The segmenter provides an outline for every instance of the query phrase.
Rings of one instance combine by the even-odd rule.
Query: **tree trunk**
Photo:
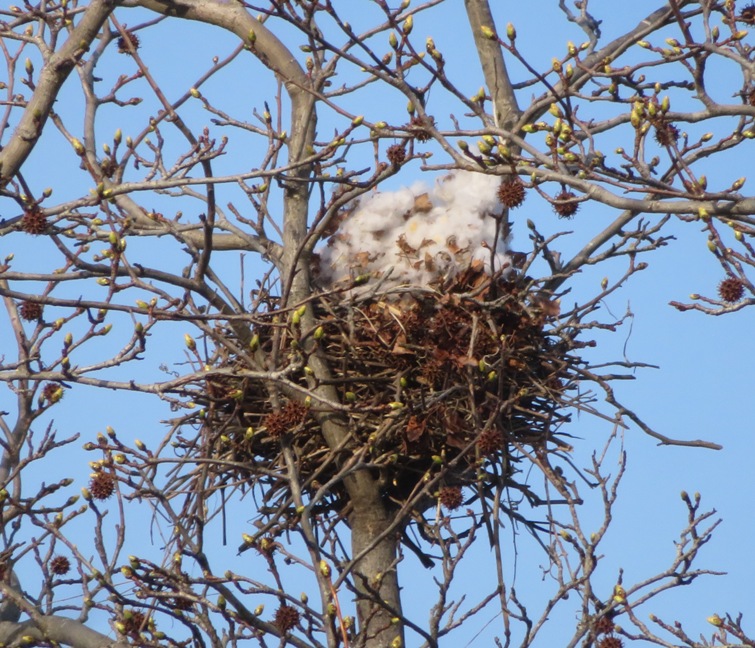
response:
[[[357,646],[368,648],[385,648],[403,646],[403,629],[401,623],[392,621],[401,617],[401,604],[397,570],[398,548],[398,533],[394,532],[383,538],[377,539],[394,521],[381,498],[378,484],[364,473],[360,478],[359,495],[352,497],[353,510],[350,516],[352,540],[352,556],[356,558],[364,553],[355,566],[355,581],[359,596],[357,608],[360,634]]]

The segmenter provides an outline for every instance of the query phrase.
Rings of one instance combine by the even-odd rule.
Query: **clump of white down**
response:
[[[363,200],[344,219],[326,246],[320,249],[320,277],[323,284],[329,286],[364,275],[381,279],[381,290],[405,285],[418,286],[436,285],[454,277],[471,266],[491,274],[506,268],[510,262],[506,243],[497,232],[495,216],[503,211],[496,195],[501,179],[479,173],[459,171],[438,180],[432,188],[420,183],[392,192],[378,192]]]

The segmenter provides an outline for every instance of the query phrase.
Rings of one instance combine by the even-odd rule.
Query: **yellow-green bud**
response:
[[[196,343],[192,336],[187,333],[185,335],[184,333],[184,338],[186,347],[192,352],[196,350]]]
[[[479,28],[483,36],[488,39],[493,40],[497,38],[494,30],[488,26],[484,25]]]

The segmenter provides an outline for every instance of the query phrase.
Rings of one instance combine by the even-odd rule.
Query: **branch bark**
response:
[[[94,630],[75,620],[69,618],[54,616],[41,616],[35,621],[30,620],[20,623],[0,622],[0,641],[4,645],[30,644],[40,642],[51,642],[76,648],[127,648],[131,645],[126,642],[114,640],[107,636]]]
[[[492,39],[485,36],[482,31],[482,27],[486,27],[496,32],[494,21],[488,0],[465,0],[466,9],[478,54],[483,70],[485,80],[493,102],[495,126],[510,131],[521,115],[512,84],[504,61],[501,47],[498,42],[497,38]]]
[[[17,173],[37,143],[61,88],[78,61],[86,52],[100,30],[114,9],[114,3],[110,0],[93,0],[60,50],[52,54],[41,70],[37,86],[25,109],[17,127],[6,145],[0,152],[0,188],[4,187]]]

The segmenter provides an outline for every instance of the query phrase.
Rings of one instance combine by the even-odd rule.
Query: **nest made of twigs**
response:
[[[302,367],[297,385],[311,390],[328,383],[338,393],[340,404],[336,412],[315,398],[305,403],[304,389],[288,390],[272,382],[225,375],[207,378],[208,403],[202,433],[209,452],[233,458],[232,468],[218,467],[218,479],[256,482],[285,469],[280,455],[283,440],[295,453],[300,477],[311,491],[332,478],[346,459],[356,453],[379,474],[386,497],[401,506],[416,494],[427,481],[443,470],[441,485],[461,487],[477,483],[482,472],[492,471],[502,479],[512,479],[517,446],[545,451],[569,416],[566,394],[574,386],[572,348],[569,338],[548,331],[558,311],[557,304],[528,289],[524,281],[493,280],[480,272],[467,271],[444,290],[417,289],[345,300],[342,295],[322,297],[309,305],[316,313],[317,328],[304,333],[281,313],[269,312],[256,330],[260,351],[281,363],[299,361]],[[349,427],[349,444],[335,453],[322,436],[319,421],[324,414],[335,416]],[[332,376],[315,380],[306,371],[309,353],[326,359]],[[237,358],[229,356],[221,364],[242,369]],[[332,496],[338,501],[342,492],[335,487]]]

